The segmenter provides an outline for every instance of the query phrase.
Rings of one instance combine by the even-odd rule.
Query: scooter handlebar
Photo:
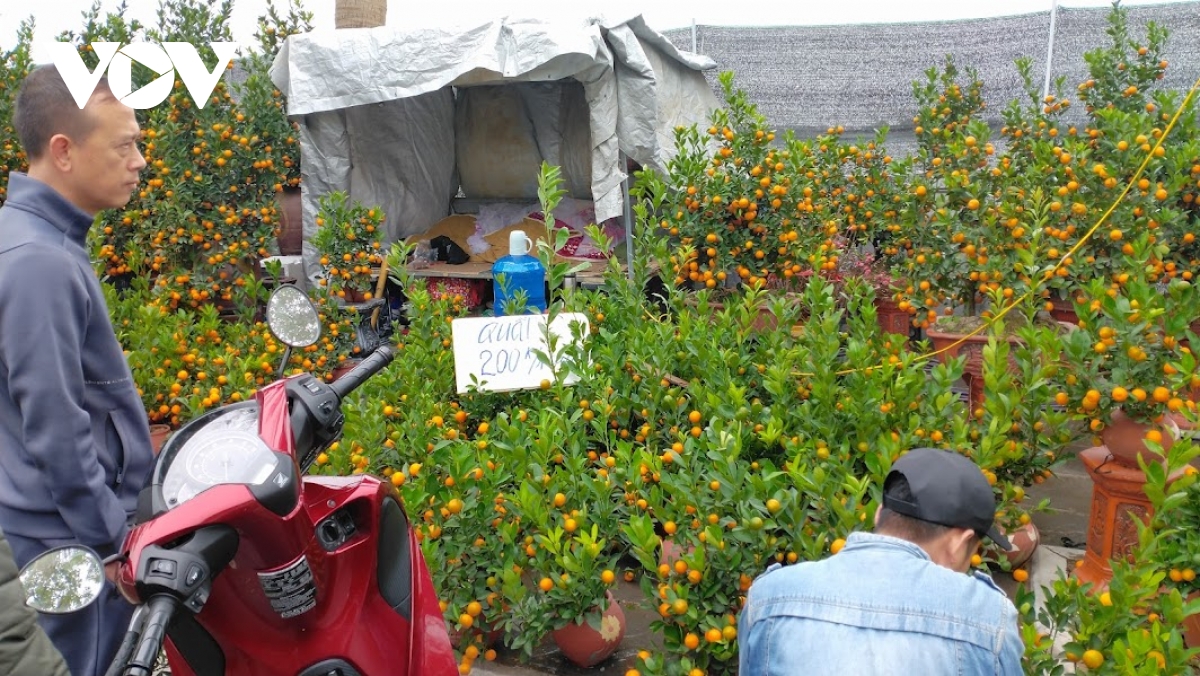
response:
[[[146,620],[135,652],[122,672],[123,676],[151,676],[165,638],[167,628],[180,604],[177,599],[167,594],[159,594],[152,597],[147,603],[148,611]]]
[[[392,362],[395,357],[395,350],[390,345],[383,345],[375,350],[356,367],[330,385],[331,389],[335,392],[339,400],[343,400],[349,393],[356,389],[369,378]]]
[[[140,641],[145,619],[146,606],[137,606],[132,617],[126,634],[118,649],[117,653],[104,676],[123,676],[124,671]]]

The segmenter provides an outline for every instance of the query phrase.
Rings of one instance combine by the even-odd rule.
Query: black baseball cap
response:
[[[996,504],[992,489],[978,466],[965,456],[954,452],[931,448],[917,448],[911,450],[896,461],[886,480],[883,506],[894,512],[924,521],[950,527],[971,529],[982,537],[986,536],[1005,550],[1011,550],[1012,546],[1008,539],[996,529],[994,523]],[[907,479],[913,497],[911,502],[902,501],[888,496],[885,489],[897,474]]]

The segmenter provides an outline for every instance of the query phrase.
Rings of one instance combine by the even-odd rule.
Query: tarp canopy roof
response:
[[[384,207],[390,240],[422,232],[449,213],[452,198],[461,193],[468,198],[536,198],[536,168],[543,160],[562,167],[567,188],[577,197],[594,200],[598,222],[622,214],[625,156],[642,165],[661,168],[673,152],[673,127],[705,122],[718,103],[701,71],[715,67],[713,60],[679,50],[638,16],[610,20],[594,16],[572,20],[504,17],[446,26],[405,26],[317,31],[290,36],[278,54],[270,75],[287,98],[289,115],[300,123],[306,233],[311,237],[318,195],[345,189],[355,200]]]

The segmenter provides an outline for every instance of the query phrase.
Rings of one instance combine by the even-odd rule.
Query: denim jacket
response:
[[[1019,634],[1016,608],[990,578],[983,573],[961,574],[933,563],[921,547],[901,539],[869,533],[853,533],[839,554],[821,561],[802,563],[769,572],[755,580],[739,619],[740,676],[864,674],[869,675],[1020,675],[1024,647]]]

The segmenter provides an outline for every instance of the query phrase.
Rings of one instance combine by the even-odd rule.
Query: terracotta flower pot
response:
[[[884,332],[898,334],[908,337],[910,333],[912,316],[906,311],[900,309],[898,305],[889,298],[877,296],[874,301],[877,315],[877,322]]]
[[[658,564],[672,566],[676,560],[690,554],[694,551],[694,546],[689,545],[685,548],[675,544],[670,537],[661,539],[661,552]]]
[[[1067,307],[1061,308],[1056,305],[1054,309],[1050,312],[1051,316],[1057,321],[1074,325],[1078,325],[1078,316],[1074,309]]]
[[[347,359],[340,363],[332,369],[330,382],[336,381],[352,370],[361,363],[361,359]]]
[[[1173,422],[1180,431],[1179,438],[1190,436],[1200,444],[1200,434],[1197,434],[1197,425],[1191,422],[1187,416],[1181,414],[1173,413],[1168,415],[1169,419]],[[1191,389],[1190,398],[1194,401],[1200,401],[1200,387]],[[1200,457],[1196,457],[1191,460],[1189,464],[1200,471]]]
[[[935,326],[925,330],[925,335],[929,339],[934,351],[942,352],[939,358],[943,360],[957,357],[966,352],[969,361],[977,351],[981,358],[982,346],[987,344],[990,335],[985,332],[969,336],[965,334],[939,330],[935,322]]]
[[[1052,308],[1048,313],[1057,321],[1078,326],[1079,319],[1074,307],[1074,299],[1069,297],[1056,296],[1051,299]]]
[[[552,638],[564,656],[576,665],[586,668],[598,664],[609,657],[618,648],[626,630],[626,620],[623,610],[609,591],[606,596],[607,607],[602,617],[600,631],[596,630],[586,623],[568,625],[551,633]]]
[[[778,325],[778,319],[770,309],[770,302],[757,309],[757,314],[751,326],[751,330],[756,333],[769,333],[775,330]],[[721,301],[710,301],[709,304],[710,309],[713,314],[723,311],[725,308],[725,303]]]
[[[473,643],[482,650],[494,647],[500,640],[504,632],[498,628],[481,627],[476,626],[465,632],[448,627],[448,635],[452,645],[460,649],[464,649]]]
[[[943,332],[933,327],[924,331],[935,352],[941,352],[937,359],[942,362],[960,356],[965,356],[964,372],[962,378],[968,387],[970,404],[972,410],[982,407],[984,402],[983,357],[983,351],[989,341],[990,335],[987,331],[974,335],[969,335],[962,333]],[[1016,370],[1016,357],[1010,351],[1009,360],[1010,368]],[[1014,338],[1009,340],[1010,344],[1014,344],[1018,341]]]
[[[281,256],[301,255],[303,242],[302,201],[301,189],[295,188],[286,188],[276,194],[279,214],[279,228],[277,234],[277,240]]]
[[[1132,467],[1138,467],[1138,455],[1143,454],[1147,461],[1163,462],[1162,455],[1148,449],[1145,438],[1148,431],[1156,429],[1162,433],[1161,445],[1164,452],[1171,448],[1179,434],[1179,427],[1169,419],[1164,419],[1163,423],[1152,424],[1142,423],[1129,418],[1122,410],[1118,409],[1111,416],[1111,423],[1101,431],[1101,438],[1116,462]]]
[[[158,454],[173,430],[168,425],[160,424],[153,424],[149,426],[152,451],[154,455]]]
[[[1001,554],[1005,557],[1014,569],[1023,565],[1029,560],[1040,543],[1040,532],[1032,521],[1021,526],[1011,533],[1005,532],[1013,548],[1010,552],[1001,550]]]
[[[1200,615],[1193,615],[1184,620],[1183,626],[1183,631],[1185,643],[1189,648],[1200,648]],[[1187,598],[1187,602],[1192,602],[1200,599],[1200,591],[1190,593]]]

